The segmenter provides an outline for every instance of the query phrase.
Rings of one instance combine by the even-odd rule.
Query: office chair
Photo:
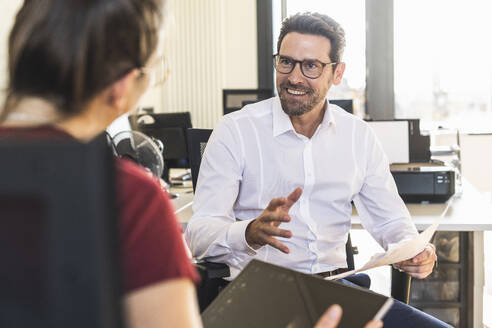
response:
[[[122,292],[119,278],[119,253],[114,196],[113,159],[104,138],[85,145],[74,141],[59,142],[39,141],[18,141],[10,140],[0,140],[0,214],[0,286],[0,327],[37,327],[72,328],[101,327],[118,328],[123,326],[121,299]]]
[[[222,263],[214,263],[205,261],[197,263],[196,267],[202,278],[202,284],[197,290],[200,308],[201,313],[209,305],[218,294],[221,289],[226,286],[228,282],[223,279],[230,276],[230,272],[228,266]],[[207,143],[212,131],[211,129],[192,129],[187,129],[187,135],[190,163],[193,188],[195,192],[201,161]],[[348,270],[354,270],[354,254],[358,253],[357,247],[352,247],[351,239],[349,234],[346,246],[346,253]],[[366,274],[362,273],[351,276],[348,280],[362,287],[370,288],[370,277]]]
[[[201,283],[197,288],[197,294],[200,308],[200,312],[203,312],[206,308],[215,298],[218,294],[228,283],[227,281],[222,278],[230,277],[230,269],[225,263],[217,263],[205,261],[199,261],[195,266],[201,277]],[[195,192],[201,160],[207,143],[212,131],[211,129],[203,129],[191,128],[187,130],[188,151],[190,163],[192,180],[193,191]]]

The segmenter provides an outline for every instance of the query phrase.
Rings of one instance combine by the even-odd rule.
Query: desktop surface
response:
[[[470,183],[465,178],[463,181],[463,192],[461,196],[457,197],[453,200],[453,204],[439,226],[437,230],[450,231],[492,231],[492,198],[490,194],[480,192]],[[447,203],[439,203],[435,204],[425,203],[419,204],[406,204],[411,215],[412,219],[418,230],[423,230],[432,224],[436,218],[441,215],[446,207]],[[183,194],[182,198],[174,202],[180,224],[184,228],[191,217],[193,213],[191,207],[193,200],[193,193],[188,192]],[[352,229],[363,229],[360,219],[355,208],[353,208],[352,217]]]
[[[446,231],[487,231],[492,230],[492,199],[490,194],[480,192],[470,183],[465,179],[463,179],[463,191],[461,195],[457,195],[452,198],[452,204],[440,224],[437,230]],[[442,215],[448,203],[421,203],[419,204],[406,204],[414,223],[418,230],[423,230],[430,226],[438,216]],[[352,228],[361,229],[363,228],[359,217],[355,208],[353,208],[352,219]]]

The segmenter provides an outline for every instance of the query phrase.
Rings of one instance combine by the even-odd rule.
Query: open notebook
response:
[[[205,328],[251,328],[255,327],[312,328],[319,318],[329,306],[336,303],[342,306],[344,314],[338,327],[362,327],[369,321],[377,316],[381,318],[392,303],[392,299],[361,288],[349,286],[335,281],[328,281],[316,276],[301,273],[256,260],[252,260],[235,280],[228,285],[202,314],[203,323]]]

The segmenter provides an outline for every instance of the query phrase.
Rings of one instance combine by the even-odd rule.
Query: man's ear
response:
[[[126,112],[130,96],[131,88],[136,78],[139,73],[137,69],[134,69],[128,73],[121,78],[110,86],[108,90],[107,98],[106,98],[109,106],[115,108],[120,113]]]
[[[334,85],[338,85],[341,83],[345,69],[345,67],[346,67],[344,62],[339,62],[341,63],[337,64],[334,74],[333,83]]]

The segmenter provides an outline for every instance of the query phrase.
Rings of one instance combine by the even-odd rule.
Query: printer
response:
[[[456,169],[443,163],[434,163],[431,161],[430,142],[430,136],[420,134],[419,119],[398,119],[393,120],[368,121],[369,126],[372,128],[379,140],[387,156],[390,163],[390,170],[394,178],[399,193],[403,200],[408,203],[433,202],[446,202],[455,192],[455,183]]]
[[[403,200],[408,203],[417,203],[424,202],[437,203],[447,201],[455,192],[455,169],[451,167],[439,164],[425,163],[409,163],[407,164],[394,164],[390,165],[390,171],[394,178],[399,193]]]

